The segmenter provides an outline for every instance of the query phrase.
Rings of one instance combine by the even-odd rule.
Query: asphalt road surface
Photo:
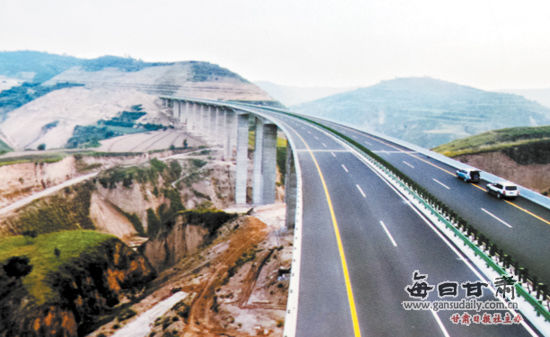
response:
[[[450,300],[472,299],[461,286],[467,282],[474,284],[479,282],[490,283],[495,280],[487,280],[415,210],[392,188],[364,163],[332,136],[298,119],[273,113],[271,115],[285,125],[297,147],[299,162],[302,171],[303,201],[302,249],[298,311],[297,336],[528,336],[537,334],[526,324],[455,324],[450,317],[467,313],[475,316],[476,311],[460,310],[443,311],[425,310],[404,310],[402,302],[420,300],[405,290],[424,281],[435,288],[427,296],[426,300],[439,300],[437,285],[441,282],[449,281],[458,283],[458,294]],[[496,300],[493,293],[485,287],[479,301]],[[476,314],[487,314],[516,315],[508,311],[481,311]],[[455,180],[441,182],[451,185],[461,183],[467,189],[474,188]],[[416,270],[427,278],[414,281],[413,276]],[[434,187],[445,188],[435,181]]]

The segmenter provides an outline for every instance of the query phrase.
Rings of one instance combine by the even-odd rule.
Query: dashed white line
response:
[[[443,324],[441,320],[435,311],[431,310],[431,314],[432,313],[442,332],[445,337],[450,337],[449,333],[448,332]]]
[[[380,221],[380,224],[383,228],[389,238],[394,246],[395,247],[397,247],[397,244],[393,238],[391,234],[385,225],[383,221]]]
[[[347,172],[345,173],[349,173],[349,172],[345,165],[343,164],[341,164],[342,168]]]
[[[327,145],[326,144],[322,142],[323,143],[321,143],[323,147],[327,148]]]
[[[402,161],[405,165],[409,166],[409,167],[414,169],[415,167],[411,164],[406,161]]]
[[[336,156],[334,152],[330,152],[333,157],[336,158]]]
[[[366,195],[362,189],[357,183],[356,186],[359,191],[363,197],[364,198],[366,198]]]
[[[319,140],[318,136],[314,136],[314,139]]]
[[[310,130],[307,130],[308,135],[309,134],[312,134]]]
[[[365,144],[369,146],[373,146],[372,145],[370,142],[364,141],[364,145]]]
[[[494,214],[483,208],[480,209],[487,214],[492,217],[506,226],[510,228],[514,228],[513,227],[503,220],[494,215]]]
[[[449,187],[438,180],[434,178],[431,179],[445,188],[449,190],[450,190],[450,187]]]

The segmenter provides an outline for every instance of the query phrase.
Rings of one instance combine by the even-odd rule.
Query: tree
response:
[[[46,148],[46,144],[42,143],[38,145],[37,150],[42,151],[44,151]]]
[[[27,275],[31,272],[33,266],[29,264],[30,260],[27,256],[12,256],[8,261],[3,267],[4,271],[8,276],[17,278],[18,279]]]

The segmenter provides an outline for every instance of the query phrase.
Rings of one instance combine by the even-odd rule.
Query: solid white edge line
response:
[[[445,337],[450,337],[449,333],[448,332],[441,320],[435,311],[431,310],[430,310],[440,328],[442,332]]]
[[[448,190],[450,190],[450,187],[449,187],[435,178],[432,178],[432,180],[439,184]]]
[[[500,222],[506,226],[510,228],[514,228],[511,225],[506,222],[495,215],[484,208],[481,208],[481,210],[493,218]]]
[[[397,244],[389,231],[385,225],[383,221],[380,221],[380,224],[383,228],[389,238],[394,246],[395,247],[397,247]]]
[[[343,164],[341,164],[342,168],[344,169],[346,173],[349,173],[349,171],[345,165]]]
[[[374,172],[404,200],[419,216],[447,245],[470,269],[479,279],[486,282],[492,286],[488,287],[494,295],[496,292],[491,281],[487,278],[483,277],[471,263],[476,263],[470,260],[476,256],[473,253],[469,255],[464,252],[458,250],[447,236],[440,232],[436,225],[434,224],[423,214],[403,195],[388,181],[386,179],[381,173],[377,172],[377,168],[375,167],[354,148],[337,137],[333,136],[334,139],[346,148],[348,148],[356,157]],[[531,336],[537,337],[540,335],[532,329],[523,319],[521,324]],[[325,134],[330,135],[328,132],[316,126],[312,126]],[[540,326],[536,325],[535,322],[531,321],[538,329],[541,329],[543,334],[545,330]],[[512,309],[508,309],[512,314],[517,315],[516,311]],[[502,303],[506,302],[501,298],[496,296]],[[490,273],[490,270],[486,269],[483,273]],[[523,312],[523,317],[527,316],[525,312]],[[529,306],[524,307],[529,309]]]
[[[357,183],[356,186],[359,191],[364,198],[366,198],[366,195],[362,189]]]

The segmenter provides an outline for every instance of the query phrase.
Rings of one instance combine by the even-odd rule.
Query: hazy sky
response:
[[[317,0],[313,1],[281,0],[0,0],[0,50],[37,50],[89,58],[108,54],[138,58],[148,61],[172,61],[197,60],[213,62],[232,70],[251,80],[267,80],[283,84],[307,86],[364,86],[386,79],[407,76],[429,76],[486,89],[550,87],[550,0],[453,0]]]

